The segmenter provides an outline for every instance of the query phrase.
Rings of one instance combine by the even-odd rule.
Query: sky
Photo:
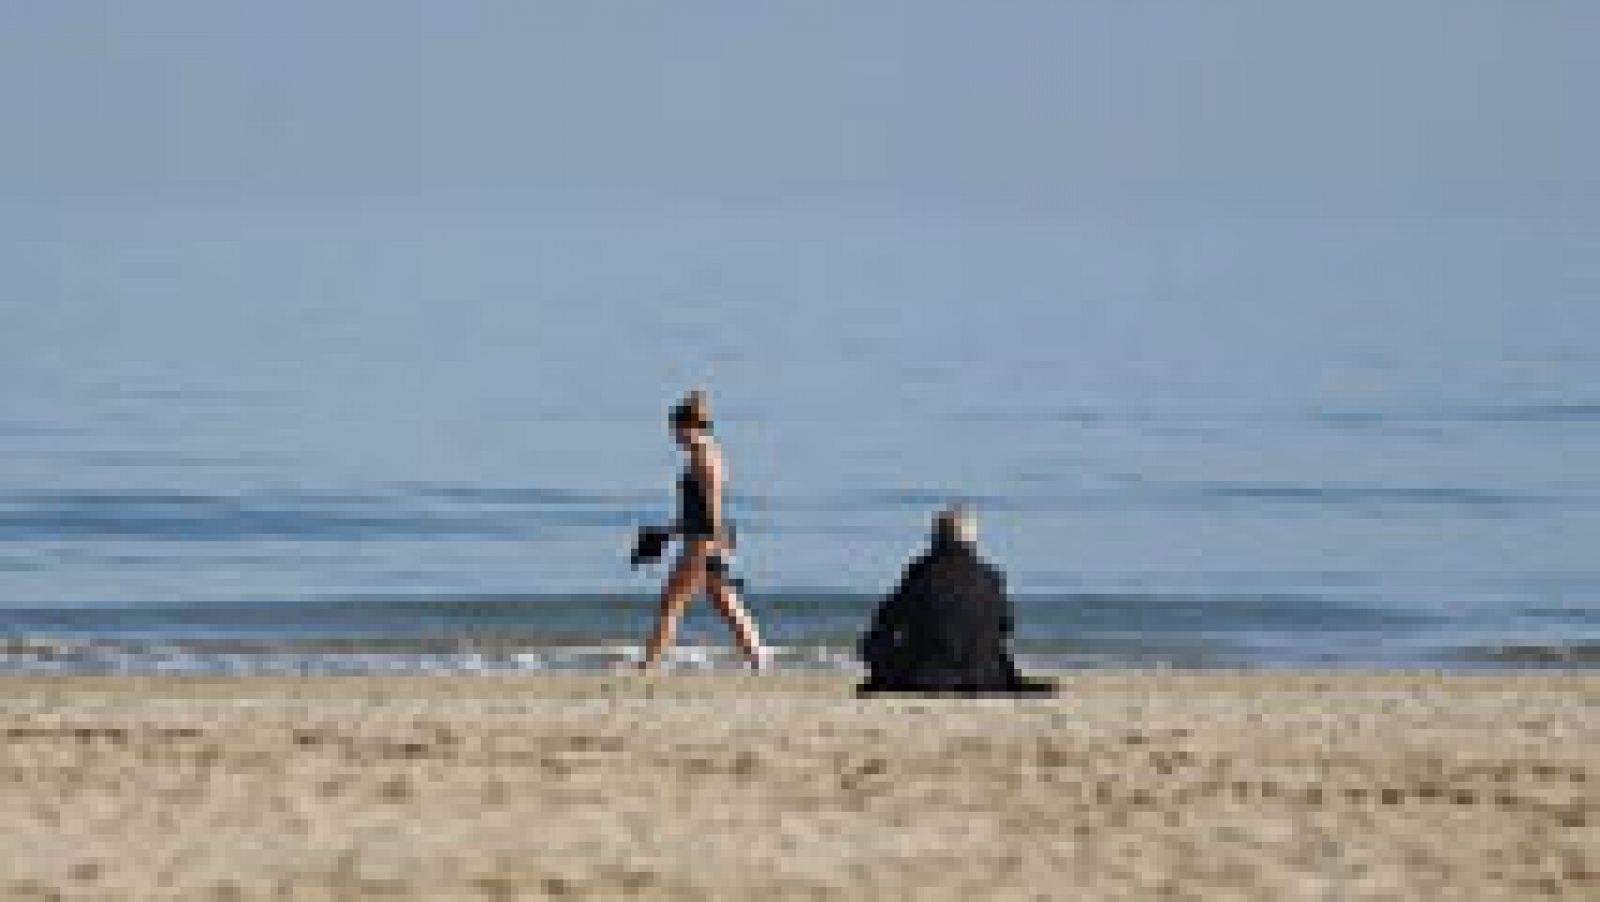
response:
[[[0,11],[0,198],[19,203],[114,199],[269,203],[463,200],[849,204],[896,209],[1079,211],[1222,209],[1303,215],[1368,214],[1590,216],[1600,209],[1600,118],[1593,114],[1593,87],[1600,82],[1600,5],[1556,0],[1352,0],[1348,2],[1121,0],[808,0],[804,2],[515,2],[511,0],[286,2],[11,0]]]

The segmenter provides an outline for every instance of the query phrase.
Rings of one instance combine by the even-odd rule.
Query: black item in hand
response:
[[[634,569],[643,564],[654,563],[661,558],[671,538],[671,531],[658,527],[644,527],[639,530],[630,558],[630,564]]]

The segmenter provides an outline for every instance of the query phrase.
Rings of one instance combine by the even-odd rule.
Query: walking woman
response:
[[[711,434],[710,403],[703,391],[692,392],[671,411],[670,424],[675,441],[685,453],[688,463],[678,482],[678,518],[671,531],[680,539],[681,553],[662,591],[658,621],[648,641],[640,667],[646,671],[657,667],[665,649],[671,646],[677,625],[687,604],[702,588],[728,624],[741,651],[757,670],[766,664],[755,623],[740,600],[727,569],[724,556],[732,550],[732,534],[725,516],[724,495],[726,473],[719,447]]]

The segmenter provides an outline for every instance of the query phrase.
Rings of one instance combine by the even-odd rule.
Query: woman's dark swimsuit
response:
[[[678,523],[681,535],[685,540],[712,539],[717,538],[715,525],[712,521],[708,491],[703,481],[691,470],[686,470],[679,479],[679,510]]]
[[[679,524],[681,536],[685,541],[731,539],[733,534],[733,524],[725,521],[723,534],[719,534],[711,518],[708,494],[703,481],[691,470],[685,470],[679,481]],[[723,552],[719,551],[709,555],[706,563],[708,571],[712,574],[727,579],[736,587],[742,586],[742,580],[731,578],[729,562]]]

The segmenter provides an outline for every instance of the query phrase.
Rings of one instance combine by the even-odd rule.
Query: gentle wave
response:
[[[13,492],[0,497],[0,542],[131,540],[205,543],[270,539],[315,542],[450,539],[519,540],[579,529],[622,530],[664,516],[665,501],[652,495],[613,495],[532,487],[445,487],[393,494],[226,495],[173,491],[99,491]],[[988,494],[888,488],[800,498],[743,494],[730,500],[752,533],[816,528],[788,517],[809,513],[852,514],[930,510],[958,500],[992,513],[1044,513],[1083,510],[1224,510],[1242,505],[1319,507],[1355,511],[1443,508],[1497,512],[1523,508],[1591,505],[1592,499],[1575,495],[1559,496],[1467,486],[1221,482],[1178,483],[1131,479],[1102,488],[1077,491]],[[861,530],[860,524],[841,523],[827,527],[838,531]]]
[[[983,511],[1004,513],[1067,512],[1089,508],[1100,510],[1160,510],[1219,509],[1243,504],[1311,506],[1334,508],[1448,508],[1498,509],[1589,505],[1594,500],[1584,496],[1544,494],[1468,486],[1215,481],[1181,482],[1127,477],[1109,485],[1067,492],[1035,491],[1007,494],[893,488],[865,490],[846,494],[788,498],[746,496],[738,500],[766,514],[809,512],[862,513],[890,510],[933,510],[956,501],[969,504]]]
[[[532,633],[614,626],[629,616],[646,619],[654,615],[656,597],[646,594],[572,594],[549,595],[361,596],[307,601],[83,604],[66,606],[0,606],[0,634],[45,628],[92,631],[105,634],[153,629],[291,630],[298,633],[411,635],[444,629],[523,629]],[[1361,629],[1435,623],[1445,616],[1311,595],[1216,593],[1086,593],[1017,594],[1011,601],[1028,630],[1076,634],[1084,630],[1117,629],[1164,631],[1300,628],[1324,630]],[[813,630],[845,623],[862,627],[880,599],[867,593],[818,592],[754,593],[746,599],[753,609],[782,623]]]
[[[1574,499],[1455,486],[1391,486],[1379,485],[1207,482],[1194,485],[1193,490],[1198,496],[1209,499],[1315,504],[1337,506],[1362,505],[1402,506],[1409,505],[1438,506],[1488,506],[1545,505],[1568,503]]]
[[[1316,411],[1311,418],[1314,422],[1338,428],[1367,429],[1470,426],[1587,424],[1600,422],[1600,403],[1575,401],[1571,402],[1460,405],[1413,409],[1327,409]]]
[[[231,676],[508,673],[606,671],[635,666],[642,658],[642,647],[636,644],[481,646],[469,642],[424,649],[358,644],[343,649],[269,643],[148,640],[105,641],[14,638],[0,642],[0,674],[141,675],[164,674]],[[1192,649],[1148,648],[1112,642],[1047,651],[1024,651],[1015,658],[1024,669],[1105,668],[1246,667],[1250,662],[1240,657]],[[823,670],[857,675],[865,670],[850,645],[770,645],[767,649],[771,666],[783,670]],[[747,668],[740,654],[726,645],[694,643],[678,645],[663,656],[663,665],[674,670],[738,670]]]
[[[71,641],[21,638],[0,642],[0,673],[136,675],[161,674],[249,676],[298,675],[443,674],[610,670],[632,666],[642,658],[641,646],[624,644],[581,646],[535,646],[488,648],[462,642],[457,647],[423,650],[360,646],[333,650],[265,643],[231,642],[221,643],[157,641]],[[786,669],[823,669],[852,672],[858,669],[853,657],[844,650],[821,647],[790,648],[779,646],[768,649],[774,665]],[[736,669],[744,666],[732,649],[690,645],[677,647],[664,656],[663,664],[674,669]]]
[[[1518,643],[1494,643],[1469,647],[1461,651],[1461,657],[1465,660],[1504,665],[1551,666],[1580,667],[1586,668],[1600,667],[1600,641],[1575,641],[1570,642]]]
[[[387,494],[327,493],[236,495],[170,491],[21,491],[0,496],[0,541],[27,542],[46,538],[95,539],[136,539],[207,542],[276,539],[307,541],[450,538],[508,539],[534,537],[552,528],[625,526],[640,520],[640,511],[626,503],[552,490],[507,488],[491,496],[458,488],[451,493],[431,488],[419,493]]]
[[[1563,424],[1600,422],[1600,402],[1578,400],[1543,402],[1457,404],[1391,408],[1328,407],[1307,411],[1283,411],[1261,410],[1193,412],[1087,406],[1049,406],[1033,408],[979,408],[956,411],[949,416],[956,423],[995,424],[1060,424],[1090,427],[1126,427],[1168,429],[1226,429],[1280,425],[1293,422],[1308,422],[1339,428],[1499,425],[1516,424]]]
[[[193,671],[198,672],[351,672],[409,670],[593,669],[631,660],[628,642],[646,635],[654,619],[655,599],[640,595],[334,599],[312,602],[129,603],[79,606],[0,608],[0,669],[87,672]],[[1021,656],[1042,666],[1255,666],[1399,663],[1417,660],[1417,649],[1430,646],[1449,619],[1320,597],[1279,595],[1240,596],[1127,594],[1018,595],[1013,600],[1018,627],[1014,642]],[[817,593],[751,596],[750,604],[788,665],[854,667],[851,650],[870,619],[878,598],[863,594]],[[733,666],[724,626],[698,605],[684,623],[685,654],[701,655],[707,666]]]

